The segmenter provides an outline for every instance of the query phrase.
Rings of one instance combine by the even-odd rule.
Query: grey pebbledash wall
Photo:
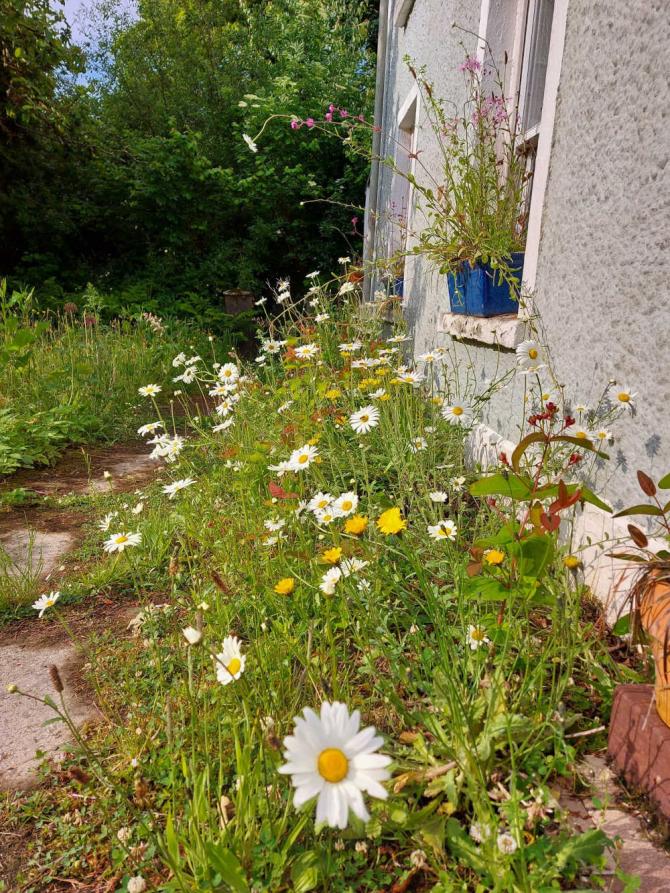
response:
[[[670,42],[670,2],[658,0],[569,0],[549,170],[544,200],[535,290],[535,300],[558,379],[575,402],[595,402],[609,378],[637,392],[635,416],[626,414],[616,426],[610,461],[599,474],[599,489],[616,507],[639,500],[634,471],[640,467],[656,478],[670,470],[670,260],[670,195],[668,176],[670,88],[665,60]],[[382,131],[382,154],[394,155],[393,135],[399,112],[414,84],[402,56],[409,55],[434,83],[437,95],[458,104],[463,100],[463,78],[457,68],[466,50],[474,54],[480,15],[480,0],[416,0],[405,28],[394,26],[398,0],[391,4],[386,60]],[[462,370],[470,364],[482,383],[516,364],[513,352],[471,342],[458,342],[437,331],[442,314],[449,309],[446,280],[420,258],[409,258],[406,267],[405,311],[417,354],[437,345],[450,346]],[[518,378],[493,399],[482,421],[502,437],[515,442],[523,412],[523,380]],[[392,172],[381,166],[376,205],[381,214],[375,234],[373,254],[380,258],[388,254],[389,222],[383,218],[392,192]],[[420,113],[417,139],[420,161],[415,172],[418,178],[439,177],[439,158],[424,116]],[[511,29],[488,35],[496,54],[511,47]],[[415,235],[421,228],[421,210],[411,212],[408,226]],[[512,0],[490,0],[498,19]]]

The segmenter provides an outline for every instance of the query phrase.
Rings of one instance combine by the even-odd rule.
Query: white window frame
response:
[[[409,156],[408,175],[415,176],[419,124],[421,105],[421,95],[418,85],[415,84],[398,111],[395,132],[399,135],[404,133],[409,135],[409,141],[405,148]],[[406,231],[402,237],[403,244],[394,246],[394,252],[399,249],[406,250],[414,201],[414,188],[411,182],[407,182],[406,197]],[[407,298],[408,291],[407,278],[407,258],[405,257],[403,276],[405,281],[404,290],[404,297]],[[400,147],[401,141],[399,137],[396,144],[396,153]],[[402,177],[402,174],[394,174],[394,177]]]

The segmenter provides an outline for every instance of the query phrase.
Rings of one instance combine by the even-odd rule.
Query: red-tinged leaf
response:
[[[471,577],[477,576],[482,573],[483,565],[481,561],[475,561],[468,564],[466,571],[468,576]]]
[[[540,519],[543,527],[550,532],[557,530],[560,525],[560,517],[556,514],[550,514],[543,512]]]
[[[648,547],[649,543],[648,538],[640,528],[632,524],[628,524],[627,527],[631,537],[635,544],[640,548],[644,549]]]
[[[650,497],[654,497],[656,493],[656,486],[651,478],[641,470],[637,470],[637,480],[644,494]]]
[[[292,499],[299,498],[299,494],[295,493],[290,493],[286,491],[278,484],[270,481],[268,487],[271,497],[279,499]]]
[[[561,479],[558,483],[558,498],[557,502],[561,503],[561,506],[565,505],[568,498],[569,498],[567,488],[564,481]]]

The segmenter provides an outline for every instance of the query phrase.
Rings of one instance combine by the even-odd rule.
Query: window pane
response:
[[[547,66],[548,55],[554,9],[554,0],[535,0],[532,12],[532,17],[526,39],[530,41],[529,50],[526,58],[525,87],[523,102],[523,130],[526,132],[540,123]]]

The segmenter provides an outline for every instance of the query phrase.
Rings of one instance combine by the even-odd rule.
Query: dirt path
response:
[[[80,671],[84,658],[59,624],[46,617],[37,624],[35,618],[10,625],[0,632],[0,789],[25,789],[39,782],[35,753],[42,751],[57,760],[72,736],[63,722],[44,724],[54,717],[53,709],[37,701],[6,690],[8,685],[39,698],[47,695],[59,701],[49,670],[56,665],[65,688],[63,694],[66,707],[76,725],[98,720],[99,715],[90,691],[82,683]],[[82,526],[87,516],[82,512],[50,506],[14,505],[0,511],[0,541],[6,566],[0,585],[20,591],[22,598],[36,597],[47,588],[56,588],[64,559],[83,539]],[[133,490],[153,479],[161,467],[148,456],[146,445],[139,443],[127,446],[68,451],[54,467],[21,471],[0,483],[0,491],[24,489],[41,496],[57,497],[80,493]],[[114,628],[124,631],[131,616],[137,613],[137,607],[98,601],[93,604],[68,610],[69,625],[84,639],[99,628]]]

